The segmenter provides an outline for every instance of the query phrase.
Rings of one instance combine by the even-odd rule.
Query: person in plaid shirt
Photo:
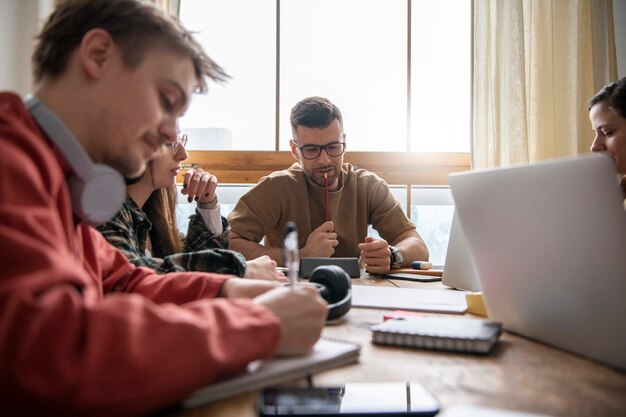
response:
[[[175,179],[180,169],[180,163],[188,157],[185,147],[188,138],[184,135],[162,150],[150,163],[142,176],[133,180],[128,180],[127,199],[119,213],[111,220],[97,229],[113,245],[125,254],[134,265],[148,267],[159,273],[190,271],[201,271],[272,280],[286,281],[284,274],[276,270],[276,262],[265,256],[247,261],[241,253],[229,250],[229,229],[227,219],[221,215],[216,193],[217,185],[216,177],[199,168],[185,173],[182,194],[186,195],[189,202],[196,201],[197,207],[195,214],[190,217],[187,235],[182,239],[176,224],[175,208],[176,202],[176,190]]]

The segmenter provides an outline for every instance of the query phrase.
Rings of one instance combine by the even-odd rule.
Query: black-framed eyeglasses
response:
[[[187,134],[179,134],[176,140],[169,145],[171,148],[173,154],[176,154],[181,146],[184,148],[188,142],[188,138]]]
[[[343,141],[332,142],[328,144],[322,146],[316,145],[308,145],[300,146],[294,141],[294,145],[299,149],[304,159],[310,160],[318,158],[321,154],[324,149],[329,157],[337,157],[342,155],[345,151],[345,133],[342,137]]]

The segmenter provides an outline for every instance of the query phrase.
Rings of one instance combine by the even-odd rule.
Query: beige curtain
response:
[[[474,0],[472,159],[473,168],[502,166],[588,152],[593,137],[588,118],[587,102],[604,84],[616,79],[617,72],[611,0]]]
[[[152,2],[163,9],[168,11],[168,12],[174,16],[179,17],[180,7],[180,1],[182,0],[152,0]]]

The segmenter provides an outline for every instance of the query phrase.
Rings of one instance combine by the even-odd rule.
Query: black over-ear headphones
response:
[[[82,222],[94,226],[103,224],[112,218],[120,209],[124,201],[126,186],[122,175],[109,166],[94,163],[84,149],[62,121],[35,96],[30,96],[25,101],[25,105],[38,124],[60,151],[75,172],[68,180],[68,185],[74,213]]]
[[[349,276],[341,267],[334,265],[326,265],[315,268],[312,272],[309,278],[309,282],[314,283],[319,289],[321,295],[328,303],[328,313],[327,320],[333,320],[341,317],[347,313],[351,307],[351,280]]]

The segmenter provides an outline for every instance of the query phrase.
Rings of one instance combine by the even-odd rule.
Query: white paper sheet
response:
[[[352,288],[352,307],[358,307],[375,308],[396,309],[433,312],[463,314],[467,311],[466,293],[462,291],[458,291],[450,289],[423,289],[354,285]]]

